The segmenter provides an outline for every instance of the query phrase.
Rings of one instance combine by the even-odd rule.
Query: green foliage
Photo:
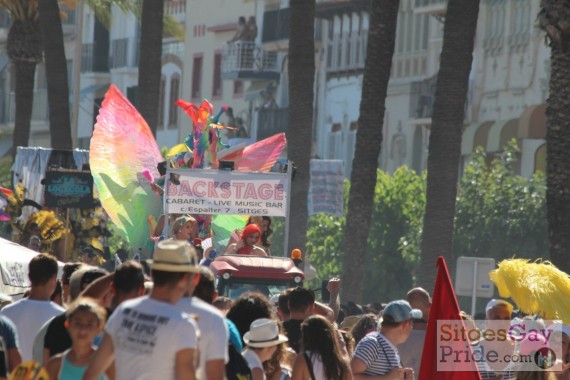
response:
[[[511,142],[502,154],[492,158],[481,150],[476,151],[465,168],[458,194],[455,224],[454,249],[455,257],[466,256],[493,257],[498,261],[515,256],[529,258],[548,258],[548,244],[546,210],[546,188],[544,175],[540,172],[527,179],[515,174],[518,154],[516,142]],[[425,194],[426,174],[419,175],[405,167],[401,167],[392,176],[379,170],[376,185],[366,260],[363,296],[363,302],[386,301],[403,297],[414,284],[414,273],[419,264],[421,237],[426,199]],[[309,287],[318,288],[321,281],[342,273],[345,218],[319,214],[309,218],[307,250],[312,263],[317,270],[317,279],[309,283]],[[349,194],[347,181],[345,189],[345,205]],[[447,263],[451,268],[455,263]]]
[[[456,257],[461,256],[493,257],[497,260],[513,257],[538,258],[548,259],[548,243],[546,209],[546,187],[544,173],[538,172],[528,179],[514,174],[518,150],[516,142],[512,141],[505,148],[504,152],[489,163],[488,155],[480,149],[473,154],[461,180],[457,203],[455,226],[454,253]]]
[[[379,172],[375,191],[372,221],[368,243],[368,253],[366,257],[366,269],[363,294],[363,302],[387,301],[397,298],[401,298],[403,291],[411,288],[413,284],[413,271],[419,261],[422,222],[425,208],[425,195],[426,177],[406,167],[401,167],[391,176],[384,172]]]

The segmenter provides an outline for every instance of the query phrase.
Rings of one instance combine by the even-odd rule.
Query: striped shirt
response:
[[[401,368],[400,358],[396,348],[388,341],[386,337],[379,332],[367,334],[358,344],[353,356],[361,360],[366,364],[367,368],[363,373],[365,375],[385,375],[393,368]]]

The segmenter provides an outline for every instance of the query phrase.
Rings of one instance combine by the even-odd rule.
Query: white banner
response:
[[[287,174],[279,173],[246,173],[231,171],[225,171],[181,169],[173,169],[168,172],[178,178],[178,186],[169,180],[167,184],[165,200],[165,211],[169,214],[175,213],[182,214],[219,214],[242,215],[260,215],[285,217],[287,213],[288,185]]]
[[[325,213],[336,216],[343,217],[344,191],[344,160],[323,160],[311,159],[310,164],[310,185],[308,197],[308,216],[320,213]]]

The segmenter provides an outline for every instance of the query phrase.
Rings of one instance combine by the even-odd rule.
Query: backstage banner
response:
[[[215,214],[275,216],[283,217],[287,216],[287,205],[289,193],[287,173],[244,173],[232,171],[212,170],[175,169],[169,171],[172,175],[167,183],[165,202],[166,213],[191,214]]]

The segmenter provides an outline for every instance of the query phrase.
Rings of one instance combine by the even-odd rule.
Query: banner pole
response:
[[[284,253],[284,257],[289,257],[290,253],[289,252],[289,236],[290,220],[291,196],[292,175],[293,169],[293,165],[292,161],[288,160],[287,163],[287,206],[285,218],[285,230]]]

